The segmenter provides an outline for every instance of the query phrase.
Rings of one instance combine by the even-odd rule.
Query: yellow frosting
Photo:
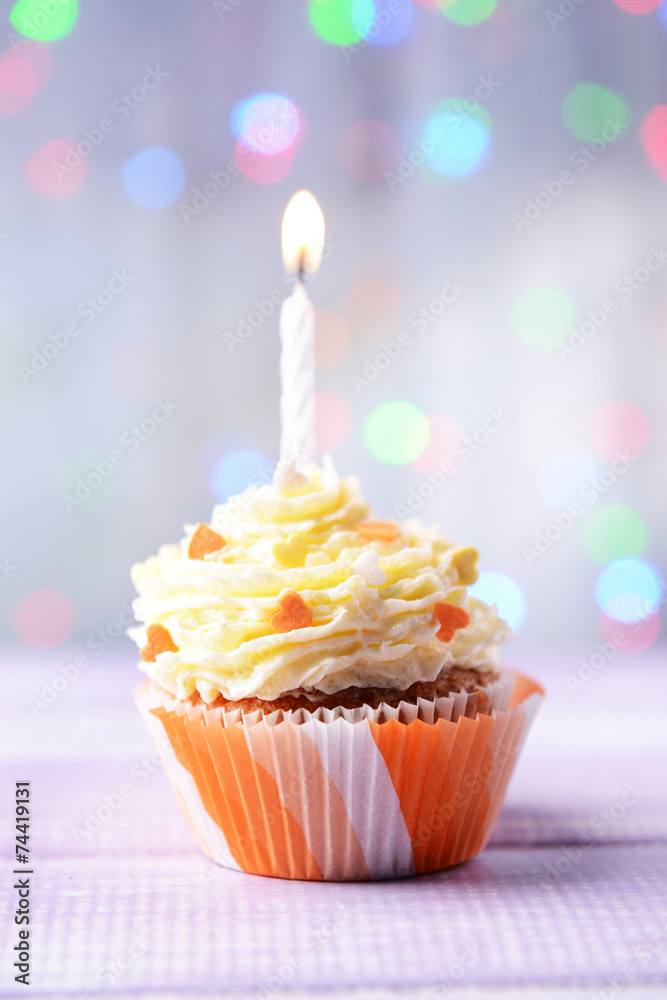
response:
[[[444,666],[455,664],[493,670],[497,662],[497,645],[512,634],[493,608],[469,596],[465,587],[476,579],[476,549],[456,547],[416,520],[405,521],[395,542],[365,541],[355,525],[372,519],[355,477],[339,479],[329,458],[321,468],[311,464],[303,473],[282,474],[270,485],[251,488],[214,509],[211,526],[225,538],[225,547],[200,559],[189,559],[186,551],[196,526],[188,526],[182,543],[162,546],[158,554],[132,567],[132,578],[139,594],[133,605],[137,620],[145,624],[128,632],[143,647],[148,624],[160,624],[168,629],[179,651],[158,653],[155,663],[140,663],[143,670],[174,695],[184,699],[197,690],[207,704],[221,694],[233,700],[255,696],[269,701],[287,692],[332,693],[353,685],[405,689],[417,680],[432,681]],[[282,592],[298,591],[311,613],[313,625],[278,634],[270,624]],[[446,643],[436,638],[435,604],[443,601],[466,608],[471,622]]]

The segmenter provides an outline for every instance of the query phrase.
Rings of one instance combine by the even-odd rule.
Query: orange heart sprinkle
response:
[[[433,620],[439,622],[441,626],[435,637],[446,643],[451,641],[457,630],[468,625],[470,620],[468,612],[463,608],[444,602],[440,602],[435,605],[434,609]]]
[[[369,522],[357,524],[357,530],[361,537],[370,541],[379,541],[390,542],[396,540],[399,535],[398,527],[390,522]]]
[[[163,626],[158,624],[154,624],[147,627],[147,643],[140,651],[141,659],[147,662],[155,662],[158,654],[167,651],[177,652],[179,648],[174,643],[169,631]]]
[[[225,539],[218,533],[205,524],[199,524],[190,541],[188,549],[188,556],[192,559],[203,559],[206,554],[218,551],[226,545]]]
[[[300,595],[294,591],[287,591],[279,597],[279,609],[270,619],[271,626],[278,632],[288,632],[295,629],[312,626],[312,616],[307,606]]]

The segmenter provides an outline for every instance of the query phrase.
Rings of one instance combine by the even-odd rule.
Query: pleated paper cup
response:
[[[498,681],[485,689],[490,705],[489,715],[476,711],[476,696],[460,695],[392,707],[286,712],[278,711],[270,715],[194,707],[178,701],[152,681],[144,681],[135,692],[135,699],[158,748],[164,753],[166,771],[187,823],[203,852],[220,865],[249,873],[295,879],[344,881],[392,878],[436,871],[472,858],[486,846],[501,807],[511,772],[545,692],[538,683],[520,674],[504,671]]]

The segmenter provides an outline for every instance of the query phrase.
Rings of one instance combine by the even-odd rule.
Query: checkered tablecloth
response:
[[[592,680],[572,695],[564,681],[583,653],[523,656],[516,666],[545,683],[549,692],[510,787],[507,801],[489,847],[474,860],[439,874],[390,882],[343,884],[292,882],[245,875],[214,866],[194,846],[130,696],[135,677],[132,653],[112,649],[59,691],[48,705],[41,696],[68,658],[67,652],[28,655],[7,649],[2,657],[2,865],[0,995],[91,998],[111,995],[162,998],[213,994],[246,997],[482,997],[597,997],[601,1000],[667,997],[667,657],[663,649],[610,661]],[[14,942],[11,819],[14,781],[32,782],[32,986],[14,983],[10,954]],[[627,713],[629,683],[648,692],[642,712]],[[105,819],[86,830],[86,821],[97,814]]]

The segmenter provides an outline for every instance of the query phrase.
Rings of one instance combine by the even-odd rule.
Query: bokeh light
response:
[[[234,156],[241,172],[247,179],[255,183],[270,184],[280,181],[288,174],[293,164],[296,152],[296,145],[289,146],[284,152],[273,155],[264,155],[249,149],[240,139],[236,144]]]
[[[643,520],[633,509],[622,505],[608,505],[591,514],[584,528],[584,546],[593,559],[603,564],[627,557],[640,555],[646,545],[647,533]]]
[[[555,512],[565,512],[571,503],[577,503],[582,507],[590,506],[595,500],[582,495],[582,487],[599,473],[597,464],[587,455],[574,452],[563,452],[553,456],[542,466],[538,478],[538,488],[543,501]]]
[[[442,471],[444,464],[449,463],[458,468],[462,461],[462,457],[455,448],[463,440],[465,433],[462,427],[449,417],[443,414],[433,414],[428,416],[429,432],[429,441],[423,452],[413,462],[414,467],[427,474]]]
[[[620,454],[635,458],[643,451],[649,438],[650,430],[648,419],[643,411],[633,403],[626,401],[614,401],[600,407],[591,420],[589,432],[591,442],[597,451],[605,457],[612,458]]]
[[[499,617],[506,621],[513,631],[517,632],[525,620],[526,612],[526,602],[522,591],[516,582],[502,572],[485,571],[480,573],[478,580],[467,589],[470,595],[488,604],[497,606]]]
[[[324,453],[331,451],[343,444],[352,427],[352,416],[349,406],[342,397],[332,392],[320,391],[315,393],[315,447],[317,452]]]
[[[78,8],[76,0],[19,0],[12,9],[9,18],[12,25],[19,33],[27,38],[43,42],[51,42],[63,37],[71,31],[77,21],[78,13]]]
[[[53,69],[53,54],[49,45],[39,41],[23,40],[10,49],[16,56],[29,64],[33,70],[39,90],[45,86],[51,76]]]
[[[648,164],[661,180],[667,180],[667,105],[663,104],[655,107],[644,117],[640,129],[640,140],[645,152]]]
[[[148,209],[159,210],[172,205],[179,197],[183,189],[186,177],[183,165],[179,157],[172,151],[163,147],[153,147],[138,153],[125,164],[122,177],[124,189],[134,203]]]
[[[57,480],[63,506],[69,513],[74,514],[80,509],[93,510],[103,507],[112,500],[118,489],[122,472],[122,465],[116,466],[109,462],[108,453],[98,448],[82,447],[69,453],[59,467]]]
[[[599,627],[602,638],[620,652],[628,654],[633,654],[641,652],[651,647],[659,635],[661,625],[659,613],[657,611],[645,618],[632,623],[620,622],[601,613],[599,621]]]
[[[476,25],[490,17],[495,10],[498,0],[439,0],[439,4],[443,14],[450,20],[458,24],[469,26]]]
[[[564,99],[561,111],[562,119],[567,129],[574,138],[590,143],[596,140],[608,142],[618,137],[621,127],[629,124],[631,117],[630,109],[626,102],[615,92],[598,84],[587,82],[580,82],[570,89]],[[609,140],[602,132],[609,131],[610,121],[614,125]]]
[[[464,177],[480,169],[487,160],[490,147],[490,119],[488,113],[471,101],[469,110],[461,99],[447,99],[439,104],[422,133],[421,146],[429,167],[437,173],[450,177]]]
[[[401,303],[397,290],[389,283],[379,278],[369,278],[354,283],[348,291],[341,304],[341,312],[348,323],[353,334],[366,339],[379,339],[389,335],[396,321]]]
[[[412,24],[414,15],[414,8],[411,0],[402,0],[398,5],[395,0],[374,0],[375,13],[371,24],[365,33],[368,43],[383,46],[393,44],[401,40],[408,32]],[[358,26],[363,27],[364,21]],[[362,14],[362,18],[366,15]]]
[[[26,165],[26,175],[36,190],[46,196],[55,198],[66,197],[78,191],[86,178],[88,166],[86,157],[81,154],[76,143],[68,138],[52,140],[35,152]]]
[[[667,297],[659,300],[651,309],[647,317],[647,332],[650,340],[658,350],[667,352]]]
[[[30,104],[34,95],[37,91],[37,82],[32,68],[26,61],[16,57],[11,58],[12,53],[4,53],[0,60],[0,114],[8,116],[23,112]]]
[[[29,60],[9,49],[0,55],[0,115],[8,116],[20,113],[27,109],[40,86],[37,74]]]
[[[334,312],[324,309],[316,309],[315,316],[315,364],[317,369],[321,370],[333,368],[343,360],[348,353],[350,341],[350,334],[348,325],[343,317]]]
[[[347,128],[341,137],[338,148],[339,157],[346,170],[353,176],[361,180],[374,181],[381,179],[395,166],[400,154],[400,142],[397,134],[389,125],[380,121],[365,120],[355,122]]]
[[[352,45],[365,38],[373,24],[375,17],[375,6],[372,0],[311,0],[308,10],[310,24],[317,35],[323,40],[331,44],[346,46]]]
[[[271,466],[270,460],[260,452],[253,450],[232,450],[223,455],[212,467],[209,480],[210,488],[213,495],[218,503],[224,503],[229,497],[240,494],[250,485],[260,486],[272,481]]]
[[[667,30],[667,0],[661,0],[660,4],[658,8],[658,17],[661,25],[663,29]]]
[[[617,621],[632,623],[648,618],[656,612],[664,596],[664,581],[660,572],[652,563],[640,558],[622,558],[611,563],[602,570],[597,579],[595,587],[595,596],[599,606],[606,616]]]
[[[659,6],[661,0],[612,0],[616,5],[626,12],[635,15],[641,15],[649,13]]]
[[[303,137],[305,129],[305,117],[291,100],[281,94],[261,93],[244,99],[236,104],[231,115],[230,123],[233,134],[239,140],[250,150],[263,155],[276,155],[287,150]]]
[[[28,594],[15,606],[13,614],[13,627],[20,640],[27,645],[35,648],[44,649],[52,648],[62,644],[72,635],[75,619],[75,610],[70,600],[61,591],[54,589],[39,589]]]
[[[528,345],[537,348],[547,350],[568,338],[575,320],[574,308],[567,296],[559,290],[551,287],[538,287],[524,294],[517,302],[512,312],[512,324],[517,335]]]
[[[393,401],[382,404],[370,415],[364,426],[364,442],[370,453],[379,461],[396,465],[414,462],[422,453],[428,444],[430,431],[427,417],[418,407],[408,401]]]

